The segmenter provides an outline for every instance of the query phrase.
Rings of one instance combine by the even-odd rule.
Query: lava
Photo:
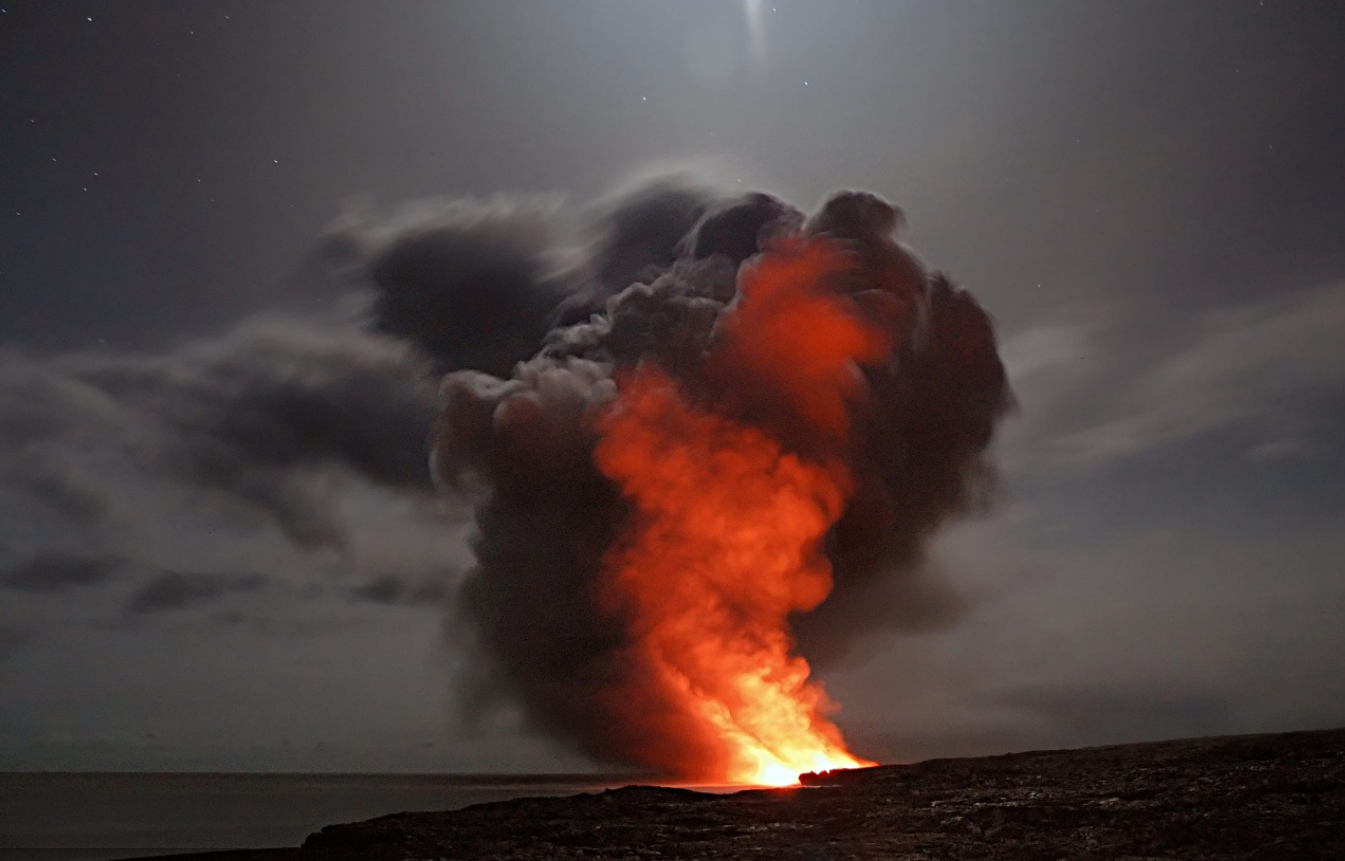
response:
[[[693,400],[680,383],[649,362],[619,380],[618,394],[598,421],[599,441],[593,456],[600,471],[618,484],[633,510],[623,536],[604,558],[603,599],[624,616],[638,664],[654,678],[714,756],[697,779],[733,784],[792,785],[801,773],[872,765],[851,753],[830,716],[838,709],[794,650],[789,617],[816,608],[832,591],[832,567],[821,549],[825,536],[844,511],[854,484],[843,456],[850,404],[860,397],[863,384],[857,365],[881,360],[891,351],[891,339],[882,327],[863,319],[836,283],[849,264],[844,252],[822,239],[783,245],[750,264],[740,275],[740,300],[723,317],[707,365],[731,376],[719,401]]]

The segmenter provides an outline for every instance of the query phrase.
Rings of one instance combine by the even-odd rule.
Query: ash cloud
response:
[[[584,321],[591,315],[602,311],[609,299],[634,284],[655,277],[678,259],[687,234],[703,217],[714,200],[713,192],[686,176],[659,178],[614,195],[591,208],[585,248],[572,263],[566,279],[569,294],[553,316],[554,323],[562,327]]]
[[[374,331],[412,343],[442,370],[471,368],[506,376],[516,362],[529,358],[550,326],[550,316],[566,293],[557,244],[561,229],[557,198],[498,196],[488,200],[453,200],[418,203],[384,219],[372,212],[350,211],[333,226],[321,242],[321,257],[357,284],[372,288],[368,318]]]
[[[812,445],[769,387],[706,361],[720,318],[736,299],[738,270],[783,237],[823,236],[847,249],[853,264],[843,287],[871,320],[889,329],[897,346],[886,362],[864,371],[867,395],[853,411],[854,441],[844,454],[860,487],[826,542],[836,581],[833,594],[814,612],[795,619],[800,652],[818,664],[839,660],[863,637],[881,629],[918,631],[953,624],[962,612],[961,599],[924,566],[925,544],[944,521],[985,507],[994,486],[994,471],[984,452],[1012,400],[990,321],[973,297],[895,240],[903,219],[898,208],[866,192],[837,192],[810,215],[768,194],[716,199],[657,183],[614,206],[605,237],[590,246],[594,259],[574,270],[589,277],[562,305],[540,351],[504,378],[473,369],[447,374],[433,458],[436,478],[446,488],[485,487],[476,512],[475,564],[455,602],[457,631],[477,652],[464,681],[469,709],[479,715],[500,702],[518,702],[534,726],[601,760],[644,767],[660,761],[653,749],[680,735],[675,709],[664,709],[656,683],[640,677],[623,619],[596,599],[604,555],[621,534],[630,513],[625,499],[593,466],[594,412],[615,395],[618,375],[653,362],[696,399],[733,406],[739,419],[758,423],[799,452]]]
[[[677,736],[629,656],[625,620],[599,607],[594,588],[606,553],[627,524],[628,503],[593,464],[593,412],[615,395],[619,374],[653,362],[694,396],[733,407],[798,450],[809,444],[766,391],[706,362],[719,320],[736,300],[738,271],[779,240],[820,235],[844,246],[854,264],[843,288],[899,345],[885,363],[864,370],[866,396],[851,416],[855,440],[844,453],[860,486],[826,543],[836,587],[822,607],[794,621],[800,652],[817,666],[839,660],[867,635],[880,630],[922,631],[954,624],[964,609],[960,597],[923,562],[926,542],[944,521],[983,506],[995,482],[984,451],[1010,399],[990,322],[975,300],[895,240],[903,216],[892,204],[860,191],[835,194],[811,215],[768,193],[728,196],[686,179],[662,179],[577,211],[552,198],[509,197],[419,205],[385,218],[359,213],[342,218],[324,238],[320,255],[349,282],[363,321],[254,318],[222,336],[192,341],[162,356],[82,352],[46,359],[0,354],[0,503],[30,519],[45,511],[55,524],[9,537],[4,587],[52,596],[125,582],[125,612],[138,619],[192,610],[229,598],[271,601],[280,558],[313,575],[333,552],[346,579],[325,590],[356,606],[429,606],[449,596],[449,634],[471,654],[459,688],[469,717],[482,718],[501,705],[520,705],[531,726],[602,762],[642,766],[656,737]],[[232,529],[283,537],[285,554],[268,550],[200,574],[158,546],[133,546],[147,500],[158,510],[202,511]],[[450,508],[466,499],[474,506],[473,562],[464,574],[451,516],[432,511],[436,484]],[[350,508],[401,512],[401,531],[366,522]],[[228,548],[235,540],[197,535],[198,543]],[[81,567],[83,558],[125,562]]]

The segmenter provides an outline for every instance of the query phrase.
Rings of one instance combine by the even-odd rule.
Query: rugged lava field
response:
[[[1012,859],[1018,861],[1181,859],[1185,861],[1345,859],[1345,730],[1192,740],[925,762],[809,778],[806,787],[715,795],[668,788],[634,787],[567,798],[528,799],[481,805],[452,812],[403,813],[359,823],[330,826],[309,837],[302,848],[183,856],[205,861],[404,861],[411,859],[747,859],[822,861],[829,859]]]

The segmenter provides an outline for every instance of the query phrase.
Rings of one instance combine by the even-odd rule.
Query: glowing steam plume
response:
[[[825,716],[834,709],[821,687],[809,681],[808,662],[793,654],[788,615],[813,610],[832,590],[831,567],[818,544],[842,513],[853,484],[845,464],[836,458],[818,463],[787,452],[765,432],[692,404],[667,376],[647,366],[620,383],[618,396],[601,420],[596,463],[636,504],[631,527],[607,558],[607,596],[628,615],[633,648],[648,671],[677,694],[688,721],[700,724],[710,747],[722,747],[722,781],[787,786],[801,773],[865,765],[846,750],[839,731]],[[741,277],[742,301],[723,318],[719,350],[738,373],[762,376],[793,399],[792,407],[821,434],[839,437],[845,430],[845,400],[859,384],[855,362],[879,360],[890,349],[885,334],[859,320],[840,295],[825,290],[825,279],[845,261],[839,252],[821,240],[766,256]]]
[[[662,181],[611,203],[586,249],[556,274],[533,217],[513,232],[511,210],[464,211],[390,246],[374,268],[388,307],[423,309],[413,318],[388,318],[387,327],[420,337],[447,369],[432,465],[439,485],[476,494],[474,564],[456,596],[453,630],[471,651],[460,689],[469,716],[518,705],[530,726],[596,759],[701,783],[789,784],[802,772],[862,765],[832,721],[836,707],[812,675],[817,667],[838,662],[860,637],[886,631],[921,631],[956,623],[963,604],[922,565],[927,540],[945,520],[983,505],[994,476],[984,454],[1010,397],[989,319],[973,298],[895,241],[902,214],[891,204],[865,192],[836,193],[810,216],[767,194],[723,198],[682,183]],[[513,323],[504,334],[471,323],[483,305]],[[512,351],[517,362],[508,378],[485,373]],[[551,328],[529,359],[528,333]],[[536,315],[544,297],[562,297],[547,318]],[[440,337],[439,320],[453,322],[453,338]],[[458,370],[463,355],[490,361]]]

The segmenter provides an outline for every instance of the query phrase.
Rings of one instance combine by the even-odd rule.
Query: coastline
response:
[[[1157,858],[1191,861],[1235,857],[1256,861],[1310,861],[1345,857],[1345,729],[1194,739],[891,765],[805,778],[803,786],[713,794],[678,788],[635,786],[578,795],[493,802],[445,812],[398,813],[361,822],[330,825],[310,835],[300,847],[157,856],[157,861],[423,861],[442,858],[464,859],[749,858],[793,859],[890,858],[1138,859]]]

